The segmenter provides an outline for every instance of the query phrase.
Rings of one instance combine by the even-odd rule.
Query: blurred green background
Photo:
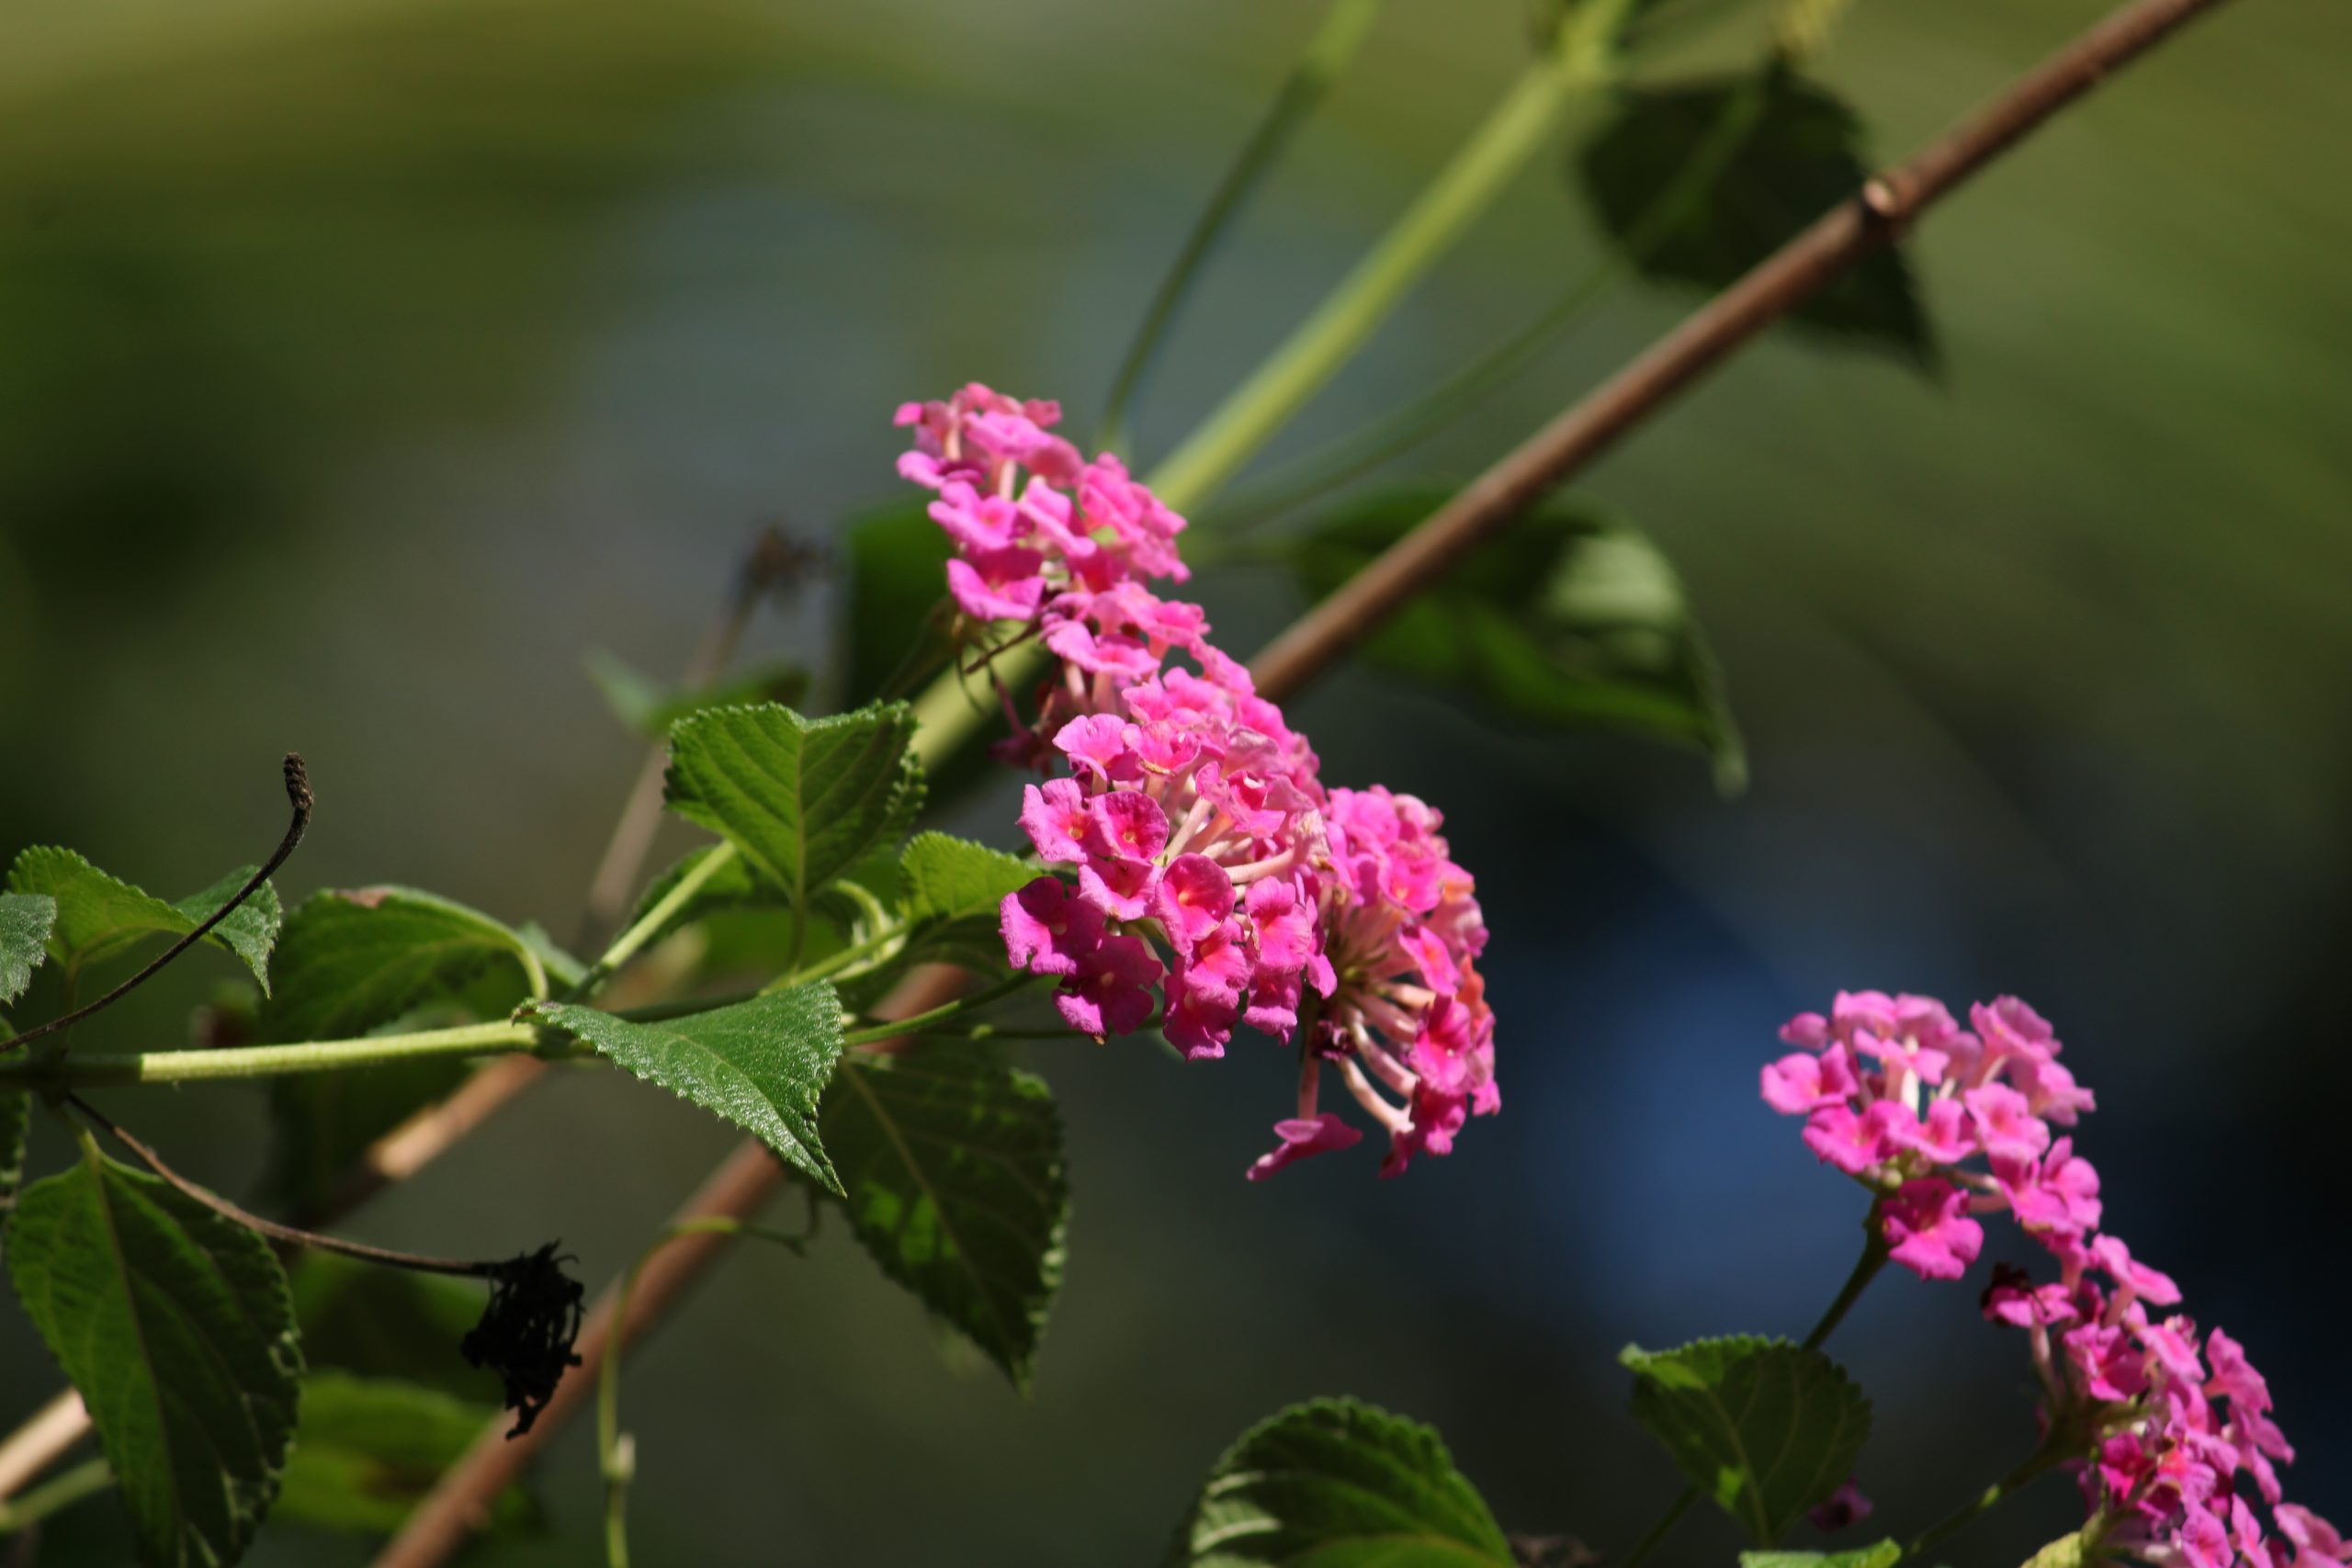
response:
[[[2304,1456],[2290,1491],[2350,1514],[2352,1369],[2331,1348],[2346,1274],[2342,983],[2352,925],[2352,457],[2347,457],[2352,11],[2307,0],[2249,0],[2197,27],[1937,211],[1913,250],[1947,362],[1939,381],[1808,339],[1770,338],[1599,466],[1585,483],[1666,544],[1715,638],[1754,756],[1749,792],[1723,802],[1693,759],[1612,737],[1536,737],[1360,673],[1333,676],[1295,705],[1336,780],[1417,789],[1443,807],[1488,905],[1507,1113],[1394,1185],[1341,1158],[1253,1188],[1238,1179],[1287,1093],[1280,1052],[1182,1069],[1145,1048],[1040,1050],[1069,1119],[1076,1200],[1069,1274],[1030,1402],[952,1353],[837,1228],[809,1262],[745,1254],[632,1366],[641,1562],[1111,1565],[1152,1561],[1199,1474],[1239,1429],[1292,1397],[1351,1391],[1439,1424],[1509,1527],[1624,1547],[1675,1485],[1623,1416],[1618,1345],[1735,1329],[1800,1331],[1845,1270],[1858,1204],[1753,1098],[1779,1021],[1845,984],[2035,998],[2103,1103],[2081,1141],[2108,1176],[2109,1218],[2267,1368]],[[663,671],[684,663],[759,525],[817,541],[894,490],[892,405],[976,378],[1091,415],[1152,284],[1319,8],[1308,3],[621,4],[615,0],[10,0],[0,31],[0,839],[71,843],[118,874],[176,897],[275,841],[277,752],[305,752],[322,804],[281,889],[398,879],[566,931],[640,755],[581,672],[591,647]],[[1393,0],[1368,47],[1202,288],[1140,411],[1143,456],[1161,454],[1308,308],[1481,115],[1526,55],[1519,0]],[[381,1242],[492,1255],[559,1235],[603,1280],[730,1142],[702,1115],[605,1074],[555,1080],[350,1227]],[[1883,1285],[1839,1342],[1881,1413],[1860,1480],[1897,1528],[1937,1516],[2031,1446],[2028,1371],[2013,1337],[1977,1323],[1972,1289]],[[1591,107],[1278,449],[1351,429],[1533,314],[1597,254],[1566,160]],[[1861,1],[1819,72],[1863,111],[1882,153],[1909,149],[2101,10],[2086,0]],[[1686,297],[1629,288],[1540,367],[1396,471],[1465,477],[1676,318]],[[189,1168],[235,1192],[261,1166],[262,1096],[232,1088],[116,1099]],[[595,1561],[595,1461],[573,1430],[543,1470],[550,1532],[478,1551],[485,1564]],[[1278,575],[1236,563],[1197,584],[1230,648],[1252,648],[1296,609]],[[83,1035],[118,1049],[170,1042],[212,977],[201,955]],[[1647,81],[1753,58],[1762,20],[1741,9],[1642,57]],[[1966,1539],[1960,1562],[2012,1562],[2074,1515],[2060,1483]],[[29,1410],[55,1386],[47,1358],[13,1314],[0,1329],[0,1416]],[[97,1505],[48,1530],[44,1563],[122,1562],[126,1537]],[[756,629],[753,651],[822,653],[832,604],[821,587]],[[364,1562],[361,1545],[290,1528],[266,1533],[255,1562]],[[1009,842],[1002,794],[961,807],[958,826]],[[1705,1525],[1664,1561],[1725,1562],[1728,1530]]]

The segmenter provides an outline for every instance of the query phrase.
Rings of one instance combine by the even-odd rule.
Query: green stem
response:
[[[1676,1498],[1625,1558],[1623,1568],[1635,1568],[1648,1558],[1664,1541],[1700,1498],[1700,1491],[1695,1486],[1687,1489]]]
[[[1632,0],[1585,0],[1567,16],[1550,49],[1526,70],[1483,124],[1332,293],[1153,475],[1153,487],[1172,508],[1184,513],[1219,488],[1365,344],[1408,292],[1545,144],[1568,100],[1605,85],[1615,73],[1616,41]]]
[[[1486,122],[1317,310],[1170,457],[1147,475],[1147,482],[1174,511],[1189,512],[1203,504],[1362,347],[1406,293],[1538,150],[1569,98],[1606,85],[1615,71],[1615,42],[1633,0],[1584,0],[1565,23],[1552,49],[1525,73]],[[915,755],[933,769],[955,753],[987,716],[951,669],[914,698]],[[1034,641],[1004,651],[992,661],[997,679],[1016,693],[1043,667],[1046,650]]]
[[[704,855],[652,908],[620,934],[563,999],[567,1001],[577,1000],[594,992],[599,986],[648,942],[716,875],[736,859],[739,852],[731,841],[721,841]]]
[[[1701,206],[1755,128],[1769,99],[1771,72],[1767,66],[1727,100],[1704,139],[1630,226],[1617,254],[1596,266],[1535,320],[1408,404],[1300,457],[1215,515],[1220,532],[1260,522],[1314,500],[1425,440],[1530,364],[1637,270]]]
[[[620,1335],[626,1334],[631,1296],[645,1268],[663,1247],[686,1235],[719,1234],[769,1241],[804,1257],[808,1236],[790,1235],[723,1215],[707,1215],[674,1222],[657,1235],[621,1278],[610,1320],[615,1326],[614,1347],[604,1358],[599,1368],[597,1397],[598,1449],[606,1492],[605,1539],[608,1568],[628,1568],[628,1555],[626,1529],[626,1490],[633,1477],[635,1451],[619,1429]]]
[[[539,1030],[529,1024],[501,1022],[350,1039],[209,1050],[185,1050],[124,1055],[84,1054],[51,1061],[0,1061],[0,1085],[60,1088],[202,1081],[338,1071],[433,1057],[474,1055],[534,1049],[539,1044]]]
[[[1921,1534],[1905,1551],[1898,1562],[1923,1554],[1958,1532],[2016,1491],[2077,1455],[2078,1449],[2061,1427],[2029,1458],[1977,1495]]]
[[[105,1458],[92,1459],[40,1485],[28,1490],[0,1505],[0,1534],[19,1532],[46,1517],[113,1484],[113,1472]]]
[[[1838,1293],[1802,1341],[1803,1349],[1817,1350],[1827,1341],[1888,1261],[1888,1248],[1879,1224],[1879,1206],[1874,1202],[1864,1220],[1866,1241],[1862,1252]],[[1667,1508],[1625,1559],[1623,1568],[1635,1568],[1662,1544],[1702,1495],[1696,1485],[1686,1488]]]
[[[1802,1342],[1802,1348],[1810,1351],[1821,1348],[1888,1261],[1889,1248],[1881,1227],[1879,1206],[1874,1202],[1865,1220],[1866,1242],[1862,1252],[1838,1292]]]
[[[846,1032],[842,1039],[844,1049],[921,1032],[933,1025],[972,1012],[1033,983],[1038,976],[1017,972],[994,984],[970,995],[901,1020],[884,1021]]]
[[[1156,292],[1118,370],[1102,418],[1098,444],[1106,450],[1124,448],[1127,409],[1155,354],[1218,238],[1355,55],[1381,9],[1382,0],[1334,0],[1306,51],[1284,79],[1270,107],[1226,173]]]

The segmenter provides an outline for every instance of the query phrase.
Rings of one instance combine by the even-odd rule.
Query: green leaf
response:
[[[855,1234],[884,1271],[969,1338],[1025,1391],[1046,1314],[1061,1282],[1069,1201],[1061,1123],[1050,1092],[1042,1081],[975,1050],[934,1047],[891,1057],[843,1060],[824,1100],[820,1129],[842,1175],[843,1201]]]
[[[13,1002],[28,987],[34,971],[45,958],[57,911],[55,899],[44,894],[0,893],[0,1004]]]
[[[1697,1341],[1670,1351],[1649,1352],[1629,1346],[1620,1359],[1635,1375],[1632,1413],[1667,1449],[1688,1479],[1739,1520],[1762,1545],[1770,1546],[1795,1518],[1827,1496],[1850,1472],[1871,1424],[1870,1402],[1827,1356],[1781,1341],[1741,1337]]]
[[[1243,1436],[1211,1472],[1167,1559],[1169,1568],[1515,1568],[1517,1559],[1480,1495],[1456,1470],[1442,1440],[1432,1429],[1353,1400],[1318,1400],[1285,1409]]]
[[[481,1314],[485,1295],[480,1282],[381,1268],[312,1249],[300,1254],[288,1270],[289,1286],[307,1361],[313,1368],[334,1368],[361,1377],[390,1379],[424,1385],[452,1396],[496,1407],[503,1388],[497,1373],[468,1364],[458,1348]]]
[[[1037,866],[999,851],[937,832],[926,832],[911,840],[900,860],[900,873],[908,895],[909,950],[945,951],[989,964],[1002,963],[1003,948],[999,926],[1001,899],[1043,874]]]
[[[1671,563],[1641,533],[1597,506],[1573,502],[1540,509],[1489,543],[1405,606],[1362,646],[1362,654],[1372,665],[1471,696],[1492,712],[1552,727],[1605,726],[1700,749],[1710,754],[1718,789],[1734,794],[1746,781],[1745,750],[1724,697],[1715,661]],[[1374,496],[1346,508],[1295,543],[1294,567],[1302,590],[1311,600],[1325,597],[1451,498],[1447,490],[1421,488]]]
[[[13,1208],[23,1180],[28,1130],[29,1096],[25,1091],[11,1089],[0,1092],[0,1213]]]
[[[1740,1552],[1738,1559],[1739,1568],[1892,1568],[1905,1553],[1901,1543],[1890,1539],[1869,1547],[1836,1552],[1765,1551]]]
[[[211,886],[172,904],[102,871],[74,852],[56,847],[34,847],[21,852],[8,875],[8,888],[17,894],[48,896],[55,900],[55,921],[48,940],[49,953],[70,973],[121,952],[151,934],[178,938],[198,928],[243,886],[257,868],[251,865],[230,873]],[[206,940],[243,959],[266,994],[270,986],[269,960],[280,926],[280,908],[275,889],[266,883],[209,933]]]
[[[331,1370],[311,1374],[303,1391],[301,1418],[274,1516],[341,1531],[389,1535],[499,1413],[497,1405],[458,1399],[446,1393],[392,1380],[365,1379]],[[531,1501],[519,1487],[510,1485],[492,1504],[486,1521],[492,1529],[526,1524],[537,1516]]]
[[[785,890],[797,908],[806,909],[813,895],[899,831],[920,804],[920,772],[910,771],[912,709],[901,702],[813,721],[777,705],[711,710],[681,721],[673,731],[667,796],[672,809],[734,842],[757,873]]]
[[[514,1000],[534,988],[533,976],[547,975],[550,984],[565,976],[549,973],[548,959],[527,937],[483,913],[434,894],[393,885],[354,889],[323,890],[305,899],[288,918],[277,958],[277,989],[263,1017],[267,1038],[276,1041],[356,1037],[427,1003],[453,997],[494,966],[505,966]]]
[[[677,720],[707,708],[763,702],[794,703],[805,697],[809,682],[808,672],[797,665],[777,662],[759,665],[697,687],[668,686],[657,682],[615,656],[601,650],[592,650],[586,659],[587,669],[615,716],[625,727],[650,739],[662,739]]]
[[[945,666],[947,649],[942,608],[946,602],[944,566],[954,550],[950,539],[927,513],[927,502],[915,502],[877,513],[855,522],[845,531],[846,601],[836,616],[840,646],[836,662],[843,671],[842,698],[846,705],[874,701],[897,676],[898,695],[912,690],[930,671]]]
[[[25,1312],[85,1401],[130,1513],[141,1561],[155,1568],[232,1563],[241,1556],[274,1498],[295,1423],[301,1359],[286,1279],[266,1242],[155,1179],[98,1156],[93,1148],[82,1163],[24,1191],[11,1224],[7,1268]]]
[[[1736,98],[1758,87],[1751,78],[1625,93],[1618,115],[1582,151],[1583,183],[1601,225],[1646,276],[1719,292],[1829,209],[1854,199],[1871,173],[1859,118],[1828,90],[1781,71],[1761,85],[1765,99],[1704,199],[1644,248],[1640,230],[1653,202],[1709,144]],[[1895,355],[1931,373],[1938,364],[1938,347],[1902,249],[1890,245],[1873,250],[1839,278],[1795,307],[1791,319]]]
[[[396,886],[320,892],[304,900],[288,917],[277,958],[277,991],[262,1016],[262,1036],[270,1041],[356,1037],[377,1032],[503,1016],[534,989],[536,974],[550,986],[569,985],[580,975],[578,962],[555,949],[536,928],[511,929],[485,914],[432,894]],[[266,1186],[298,1214],[314,1213],[334,1197],[353,1163],[370,1144],[423,1107],[447,1096],[471,1071],[464,1061],[446,1058],[402,1063],[361,1073],[302,1075],[277,1078],[269,1088],[273,1134]]]
[[[787,1163],[838,1193],[842,1187],[818,1134],[818,1104],[842,1049],[842,1020],[834,989],[822,981],[659,1023],[637,1023],[577,1004],[544,1005],[537,1015],[618,1063],[635,1075],[711,1111],[756,1135]]]

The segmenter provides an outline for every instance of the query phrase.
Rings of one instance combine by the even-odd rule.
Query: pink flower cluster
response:
[[[2095,1101],[2057,1060],[2062,1048],[2050,1023],[2015,997],[1972,1007],[1967,1030],[1930,997],[1840,992],[1829,1014],[1802,1013],[1781,1032],[1799,1050],[1761,1069],[1762,1098],[1781,1113],[1804,1115],[1808,1147],[1873,1190],[1876,1216],[1892,1258],[1925,1279],[1958,1279],[1983,1247],[1980,1215],[2006,1211],[2058,1261],[2058,1279],[2037,1284],[2024,1269],[1997,1264],[1983,1302],[1987,1319],[2025,1329],[2045,1400],[2044,1430],[2080,1435],[2079,1477],[2091,1518],[2085,1536],[2104,1554],[2133,1556],[2160,1568],[2309,1568],[2352,1563],[2352,1549],[2324,1518],[2285,1500],[2277,1472],[2294,1453],[2271,1417],[2271,1393],[2237,1343],[2217,1327],[2202,1337],[2186,1315],[2156,1315],[2182,1300],[2173,1280],[2133,1258],[2122,1239],[2104,1231],[2098,1174],[2054,1128],[2070,1127]],[[2270,1511],[2273,1534],[2235,1483],[2242,1472]]]
[[[1254,688],[1247,670],[1212,644],[1201,607],[1157,596],[1148,582],[1187,576],[1173,542],[1185,525],[1108,454],[1088,460],[1053,434],[1057,405],[1017,401],[975,384],[944,402],[905,404],[897,418],[916,438],[899,471],[938,493],[929,511],[957,547],[947,573],[956,604],[977,623],[1020,623],[1012,641],[1036,637],[1057,661],[1026,717],[1005,697],[1014,733],[997,754],[1055,776],[1025,788],[1021,823],[1048,872],[1004,900],[1001,925],[1012,964],[1057,980],[1057,1006],[1072,1027],[1102,1039],[1157,1025],[1189,1059],[1218,1057],[1239,1025],[1302,1044],[1297,1113],[1277,1123],[1278,1145],[1250,1168],[1255,1180],[1303,1157],[1359,1143],[1361,1132],[1317,1104],[1325,1062],[1390,1138],[1384,1175],[1400,1173],[1418,1153],[1444,1155],[1468,1115],[1496,1111],[1491,1018],[1474,961],[1487,940],[1470,875],[1451,860],[1438,813],[1409,795],[1325,788],[1313,749]]]

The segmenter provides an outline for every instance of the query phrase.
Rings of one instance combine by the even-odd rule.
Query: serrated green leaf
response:
[[[616,717],[627,728],[650,739],[664,739],[676,720],[707,708],[768,702],[792,704],[804,698],[810,682],[806,669],[778,661],[753,667],[695,688],[660,683],[610,653],[594,649],[585,659],[588,671]]]
[[[269,1041],[355,1037],[390,1029],[503,1015],[534,989],[536,973],[551,987],[577,980],[580,964],[529,925],[516,930],[462,904],[415,889],[389,886],[314,893],[289,914],[277,956],[277,991],[261,1015],[261,1036]],[[309,1214],[333,1198],[353,1162],[377,1138],[454,1089],[470,1069],[462,1060],[436,1059],[394,1065],[363,1073],[279,1077],[269,1088],[273,1134],[266,1186],[297,1213]]]
[[[1045,1320],[1061,1281],[1069,1201],[1061,1122],[1044,1082],[971,1049],[933,1047],[894,1057],[843,1060],[823,1103],[820,1127],[842,1178],[843,1201],[856,1235],[885,1272],[967,1337],[1025,1390]]]
[[[1001,899],[1041,875],[1038,867],[1017,857],[943,833],[926,832],[910,840],[899,864],[907,897],[910,951],[948,952],[990,963],[1002,961],[1003,948],[999,928]]]
[[[28,987],[33,972],[45,958],[57,911],[56,900],[46,894],[0,893],[0,1004],[13,1002]]]
[[[1363,644],[1362,656],[1374,666],[1464,694],[1496,713],[1555,727],[1604,726],[1697,748],[1709,753],[1719,789],[1736,793],[1747,776],[1744,747],[1724,695],[1720,672],[1674,568],[1645,536],[1600,508],[1574,501],[1537,510],[1415,598]],[[1324,598],[1442,505],[1451,491],[1421,488],[1371,497],[1340,511],[1294,543],[1293,564],[1302,590],[1311,599]]]
[[[1632,1413],[1665,1446],[1687,1478],[1738,1520],[1767,1548],[1805,1510],[1825,1499],[1849,1473],[1871,1427],[1871,1406],[1860,1390],[1828,1356],[1782,1341],[1739,1337],[1697,1341],[1672,1350],[1653,1353],[1628,1346],[1620,1359],[1635,1376]]]
[[[597,1050],[634,1074],[752,1133],[787,1163],[836,1192],[841,1187],[818,1131],[818,1105],[842,1050],[842,1024],[839,1002],[831,985],[819,981],[751,1000],[657,1023],[631,1022],[584,1006],[557,1003],[537,1008],[537,1016]]]
[[[264,1028],[271,1041],[356,1037],[428,1002],[453,997],[493,965],[511,965],[513,998],[519,999],[548,967],[539,949],[522,934],[484,913],[431,893],[395,885],[322,891],[305,899],[288,917],[277,957],[277,988],[264,1014]]]
[[[1455,1468],[1440,1437],[1428,1427],[1353,1400],[1319,1400],[1288,1408],[1243,1436],[1211,1472],[1167,1559],[1168,1568],[1515,1568],[1517,1559],[1479,1493]]]
[[[386,1535],[398,1529],[412,1509],[499,1414],[496,1404],[461,1400],[440,1391],[394,1380],[360,1378],[335,1370],[311,1374],[303,1389],[301,1418],[273,1517],[341,1531]],[[492,1505],[485,1522],[493,1529],[517,1527],[535,1518],[536,1509],[519,1486],[508,1486]]]
[[[1738,1558],[1739,1568],[1892,1568],[1904,1555],[1902,1543],[1889,1539],[1869,1547],[1829,1553],[1815,1551],[1742,1551]]]
[[[784,890],[797,908],[806,909],[814,895],[900,831],[920,806],[920,773],[908,751],[915,726],[909,705],[891,704],[813,721],[778,705],[711,710],[683,720],[673,730],[667,796],[672,810],[734,842],[756,873]]]
[[[915,688],[931,671],[944,666],[949,648],[939,612],[946,601],[945,563],[954,551],[950,539],[927,513],[927,502],[916,502],[876,513],[854,522],[843,534],[846,600],[836,617],[843,704],[869,703],[894,682],[901,694]]]
[[[1859,118],[1833,94],[1784,70],[1760,84],[1748,77],[1626,93],[1617,116],[1584,148],[1579,161],[1585,189],[1604,229],[1645,276],[1718,293],[1824,213],[1854,198],[1870,175]],[[1842,276],[1796,305],[1791,319],[1896,355],[1930,372],[1938,363],[1938,347],[1902,249],[1890,245],[1872,250]],[[1642,232],[1654,200],[1709,145],[1735,99],[1760,90],[1764,99],[1702,201],[1659,235]]]
[[[181,937],[201,925],[251,878],[257,867],[247,866],[230,873],[210,886],[173,904],[104,872],[73,851],[44,846],[23,850],[8,875],[8,888],[17,894],[45,895],[55,900],[55,919],[48,942],[49,953],[70,972],[116,954],[149,936]],[[243,959],[266,994],[270,987],[270,955],[280,927],[280,908],[275,889],[266,883],[211,931],[205,939]]]
[[[82,1163],[24,1190],[11,1224],[7,1268],[25,1312],[84,1400],[130,1513],[141,1561],[153,1568],[195,1568],[232,1563],[240,1557],[274,1499],[295,1422],[302,1364],[286,1279],[266,1241],[166,1185],[90,1152]]]

